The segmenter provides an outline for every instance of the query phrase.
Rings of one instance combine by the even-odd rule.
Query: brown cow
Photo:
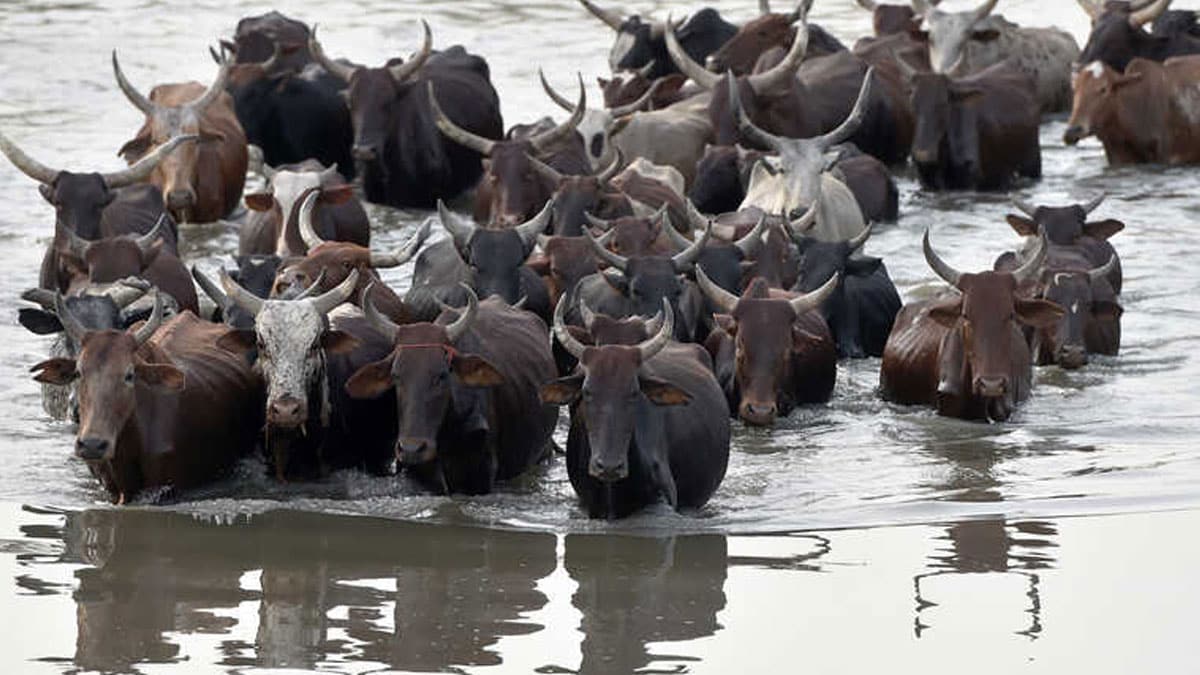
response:
[[[906,305],[898,315],[884,351],[881,373],[881,395],[887,400],[906,405],[933,405],[939,414],[967,419],[1007,420],[1018,403],[1029,397],[1032,383],[1031,355],[1020,325],[1039,327],[1054,325],[1064,313],[1062,307],[1044,300],[1027,300],[1018,295],[1018,287],[1035,276],[1047,253],[1045,240],[1028,262],[1011,272],[962,273],[949,266],[932,250],[927,230],[923,243],[926,260],[932,269],[956,290],[954,294]]]
[[[717,286],[699,267],[696,273],[698,283],[711,303],[719,309],[716,328],[707,343],[731,408],[745,423],[756,426],[772,426],[778,416],[787,416],[796,405],[829,401],[836,379],[837,353],[831,333],[819,310],[823,302],[837,287],[840,278],[836,275],[814,292],[802,295],[770,289],[763,279],[754,279],[740,297]]]
[[[229,471],[236,460],[253,448],[261,423],[262,384],[245,359],[215,347],[225,327],[203,321],[187,311],[164,323],[161,298],[147,322],[133,331],[86,331],[59,298],[56,304],[65,331],[82,346],[77,359],[55,358],[35,365],[36,381],[61,385],[79,379],[80,422],[74,454],[84,460],[115,503],[122,504],[149,489],[187,489],[215,479]]]
[[[178,222],[212,222],[224,217],[237,207],[243,190],[248,163],[247,139],[235,113],[233,99],[224,91],[230,64],[222,65],[214,82],[207,88],[196,82],[156,85],[148,98],[132,86],[120,69],[115,49],[112,55],[114,74],[119,86],[129,101],[146,115],[146,120],[133,139],[118,151],[131,165],[158,146],[179,135],[199,134],[201,143],[185,145],[163,160],[151,175],[151,182],[162,190],[168,210]]]
[[[1133,59],[1122,74],[1100,62],[1094,62],[1081,69],[1074,78],[1075,100],[1064,141],[1071,145],[1093,134],[1103,143],[1110,165],[1145,163],[1191,164],[1200,162],[1200,70],[1200,55],[1170,58],[1162,63],[1139,58]]]

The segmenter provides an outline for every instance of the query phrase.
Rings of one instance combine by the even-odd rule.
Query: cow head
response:
[[[950,188],[973,185],[981,169],[979,139],[976,125],[970,122],[982,92],[977,86],[961,83],[944,74],[916,72],[911,75],[911,100],[917,121],[911,154],[923,185]]]
[[[147,180],[165,158],[182,145],[198,139],[195,135],[183,135],[171,139],[143,157],[127,169],[108,173],[74,173],[48,167],[31,157],[0,133],[0,149],[16,167],[39,184],[39,191],[43,198],[55,208],[56,222],[65,230],[73,232],[87,239],[99,239],[102,210],[116,198],[115,190]]]
[[[1072,111],[1064,137],[1064,142],[1069,145],[1075,145],[1081,140],[1094,134],[1096,130],[1112,123],[1117,117],[1119,110],[1114,97],[1123,89],[1142,80],[1142,72],[1121,73],[1099,61],[1094,61],[1076,72],[1073,80],[1074,98]]]
[[[715,74],[730,71],[737,75],[745,75],[751,73],[760,56],[774,47],[785,48],[794,43],[798,30],[792,25],[805,19],[811,0],[801,0],[793,11],[785,14],[767,11],[745,23],[734,36],[706,59],[706,68]],[[807,26],[802,26],[801,31],[807,33]]]
[[[473,288],[480,296],[487,297],[498,295],[510,304],[516,304],[522,298],[520,270],[536,245],[538,235],[544,234],[553,210],[553,202],[547,202],[538,215],[529,221],[508,229],[494,229],[478,227],[471,221],[452,212],[439,201],[439,218],[444,228],[451,237],[461,258],[470,270]]]
[[[1085,64],[1101,62],[1121,73],[1133,58],[1153,54],[1167,45],[1169,38],[1152,35],[1144,31],[1144,26],[1162,15],[1169,5],[1171,0],[1154,0],[1135,10],[1129,3],[1108,2],[1102,7],[1091,0],[1078,0],[1079,4],[1088,14],[1092,22],[1091,32],[1079,58],[1079,63]]]
[[[489,158],[485,166],[484,182],[490,190],[491,198],[489,223],[498,226],[511,226],[527,220],[537,211],[554,189],[554,185],[535,165],[530,157],[546,155],[557,145],[574,136],[586,112],[586,92],[580,75],[579,80],[579,97],[572,115],[562,124],[550,130],[519,140],[497,141],[481,137],[459,126],[445,114],[438,103],[432,82],[428,86],[430,104],[438,128],[446,137]]]
[[[931,66],[934,72],[943,73],[953,72],[959,65],[966,51],[968,42],[972,40],[989,41],[998,38],[998,33],[994,30],[980,27],[980,23],[985,20],[997,4],[999,0],[985,0],[983,5],[973,10],[958,12],[949,12],[938,9],[929,0],[913,0],[912,5],[923,17],[923,25],[926,31]]]
[[[741,398],[738,415],[746,423],[758,426],[770,426],[781,412],[786,412],[792,405],[786,385],[790,376],[792,355],[808,341],[819,339],[796,326],[796,320],[805,313],[818,309],[840,283],[837,274],[814,292],[788,299],[781,293],[772,293],[763,279],[754,279],[740,297],[723,289],[709,279],[702,269],[697,269],[697,282],[709,300],[718,310],[718,325],[732,336],[735,342],[735,377]]]
[[[1001,422],[1009,417],[1019,394],[1014,377],[1013,331],[1018,323],[1035,328],[1053,325],[1064,313],[1063,308],[1045,300],[1027,300],[1017,295],[1018,286],[1035,277],[1045,259],[1047,246],[1044,239],[1027,262],[1011,272],[962,273],[951,267],[933,251],[927,230],[923,242],[926,261],[936,274],[958,291],[955,297],[935,303],[929,310],[929,317],[949,330],[942,343],[939,370],[939,394],[946,393],[947,381],[959,382],[965,390],[954,393],[980,401],[987,417]]]
[[[611,165],[615,157],[616,149],[611,142],[611,135],[615,132],[618,119],[642,110],[646,107],[658,91],[661,82],[656,81],[637,99],[627,104],[612,107],[608,109],[591,109],[585,111],[576,130],[582,139],[589,163],[594,172],[601,172]],[[577,105],[560,94],[550,85],[539,67],[539,75],[544,91],[560,108],[573,115],[577,109]]]
[[[662,305],[663,317],[661,328],[654,337],[634,345],[589,346],[577,339],[567,328],[563,321],[567,301],[564,297],[557,305],[554,318],[554,334],[566,350],[579,361],[577,373],[542,386],[540,393],[543,402],[558,405],[578,404],[575,413],[586,420],[589,445],[588,472],[594,479],[610,483],[625,479],[629,473],[629,454],[636,437],[637,408],[647,402],[654,405],[685,405],[691,401],[691,394],[668,382],[641,374],[641,366],[670,344],[674,328],[673,312],[664,300]],[[665,464],[665,447],[642,447],[644,443],[638,446],[643,452],[652,453]]]
[[[1065,309],[1065,313],[1054,325],[1040,327],[1035,334],[1033,345],[1035,362],[1042,364],[1056,363],[1065,369],[1077,369],[1088,363],[1089,356],[1084,333],[1092,322],[1118,322],[1123,311],[1107,278],[1118,265],[1115,254],[1104,266],[1087,270],[1046,269],[1041,276],[1040,297]]]
[[[455,425],[460,431],[487,432],[487,419],[456,419],[457,405],[470,395],[462,390],[495,386],[503,383],[503,377],[495,366],[479,355],[459,351],[457,347],[474,324],[479,301],[473,291],[467,287],[468,304],[457,317],[447,323],[420,323],[398,326],[378,311],[369,300],[364,303],[364,311],[368,320],[377,331],[393,340],[393,350],[385,359],[362,367],[346,382],[346,390],[353,398],[375,398],[394,388],[397,396],[398,416],[398,436],[395,451],[398,462],[407,465],[425,464],[438,458],[438,433],[444,424]],[[453,309],[442,313],[448,320]]]
[[[662,237],[666,230],[673,230],[668,213],[668,207],[665,205],[649,217],[628,216],[610,220],[601,219],[589,214],[584,214],[590,226],[605,233],[599,239],[609,250],[624,256],[642,256],[665,252],[663,245],[667,243]]]
[[[617,37],[610,52],[609,59],[611,70],[615,71],[640,68],[661,59],[661,42],[666,27],[661,22],[644,20],[638,15],[632,15],[627,18],[612,10],[603,9],[597,4],[588,0],[579,0],[582,5],[594,16],[617,33]]]
[[[141,327],[127,331],[86,329],[59,296],[56,301],[56,313],[71,341],[80,346],[77,358],[55,358],[34,365],[35,380],[48,384],[65,385],[77,380],[80,421],[75,448],[76,455],[89,462],[107,486],[113,485],[111,462],[115,456],[117,442],[137,407],[136,389],[143,388],[160,391],[180,391],[184,385],[184,373],[168,363],[148,363],[141,348],[160,326],[163,318],[163,299],[158,298],[150,318]]]
[[[884,36],[898,34],[910,34],[920,29],[920,18],[912,6],[881,3],[871,0],[856,0],[859,6],[873,13],[873,28],[876,36]],[[931,0],[928,4],[936,6],[941,0]]]
[[[264,165],[264,173],[268,181],[265,192],[246,194],[245,201],[250,209],[262,212],[278,211],[280,226],[276,242],[276,256],[303,255],[308,251],[299,234],[299,211],[303,198],[311,191],[315,191],[320,203],[334,205],[341,204],[354,197],[353,188],[344,182],[336,164],[328,168],[320,168],[318,164],[310,170],[291,166],[273,169]]]
[[[1013,203],[1025,216],[1010,214],[1007,218],[1008,223],[1020,236],[1035,237],[1043,232],[1049,242],[1061,246],[1069,246],[1077,243],[1080,238],[1086,236],[1101,240],[1105,240],[1124,229],[1124,222],[1112,219],[1087,222],[1087,217],[1104,202],[1106,195],[1102,194],[1085,203],[1058,207],[1037,206],[1014,197]]]
[[[538,243],[543,252],[546,263],[545,274],[552,301],[557,302],[558,298],[572,289],[585,277],[598,271],[598,266],[590,243],[582,236],[574,237],[538,235]]]
[[[529,158],[537,171],[556,186],[551,198],[554,202],[552,230],[558,236],[580,236],[588,223],[587,215],[594,213],[609,217],[632,216],[633,212],[629,199],[621,192],[609,186],[608,182],[620,168],[622,159],[618,150],[614,155],[612,164],[599,174],[592,176],[579,176],[565,175],[533,157]]]
[[[224,96],[231,63],[223,62],[213,83],[195,99],[181,105],[160,105],[145,96],[128,81],[121,69],[114,49],[112,56],[112,64],[116,81],[130,103],[146,115],[146,120],[135,138],[124,145],[118,152],[132,165],[156,146],[160,146],[181,135],[196,136],[201,143],[225,141],[224,134],[209,128],[202,117],[209,106]],[[187,144],[178,151],[165,156],[153,171],[155,183],[161,186],[168,210],[180,222],[187,222],[197,201],[196,182],[196,169],[199,159],[199,145]]]
[[[80,277],[79,282],[108,283],[129,277],[140,277],[159,255],[163,246],[162,235],[166,214],[163,214],[153,229],[145,235],[125,235],[92,241],[85,240],[71,231],[63,229],[59,234],[66,244],[59,251],[68,268],[75,268]]]
[[[878,258],[856,255],[872,233],[869,225],[860,235],[848,241],[826,242],[807,237],[795,228],[789,228],[800,254],[799,277],[795,289],[807,293],[816,291],[831,278],[837,278],[839,282],[826,300],[818,308],[838,339],[838,351],[840,355],[852,358],[865,357],[858,323],[847,310],[848,301],[845,295],[845,279],[850,276],[865,277],[873,275],[883,262]]]
[[[138,279],[125,279],[115,283],[90,285],[79,294],[63,297],[57,292],[39,288],[30,289],[20,295],[22,299],[39,304],[39,308],[22,307],[19,311],[18,321],[28,330],[39,335],[63,333],[67,355],[77,355],[80,348],[73,335],[64,331],[64,325],[58,315],[57,305],[61,301],[75,322],[89,332],[108,330],[119,330],[127,326],[131,319],[123,311],[143,298],[151,287],[148,282]]]

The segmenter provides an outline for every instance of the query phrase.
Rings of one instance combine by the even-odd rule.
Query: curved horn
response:
[[[612,179],[619,173],[624,162],[623,154],[620,149],[613,146],[614,153],[614,157],[610,165],[596,175],[597,180],[603,185]]]
[[[848,244],[850,253],[857,251],[865,244],[872,234],[873,230],[872,224],[868,223],[860,234],[846,242]]]
[[[18,169],[32,179],[43,184],[53,184],[62,171],[50,168],[33,159],[3,135],[0,133],[0,150],[10,161]]]
[[[69,338],[77,344],[81,343],[87,332],[86,328],[79,321],[66,305],[61,294],[56,292],[54,295],[54,304],[55,312],[58,318]]]
[[[594,16],[603,22],[615,31],[619,31],[624,22],[624,17],[614,11],[602,9],[597,5],[589,0],[579,0],[580,3]]]
[[[802,21],[795,34],[792,44],[784,58],[775,66],[765,72],[748,76],[747,81],[756,93],[763,94],[771,91],[795,77],[796,72],[804,58],[809,39],[809,31],[806,22]]]
[[[553,214],[554,198],[550,198],[546,203],[540,213],[530,220],[514,228],[527,251],[532,249],[536,243],[538,235],[544,233],[550,221]]]
[[[227,295],[236,305],[256,318],[264,306],[265,301],[242,287],[229,276],[227,271],[223,267],[218,270],[218,278]],[[199,273],[194,271],[194,275]]]
[[[143,254],[147,252],[154,243],[159,240],[162,234],[162,229],[166,221],[167,215],[165,211],[159,217],[152,229],[144,235],[136,237],[134,241]]]
[[[674,312],[667,298],[662,299],[664,321],[658,333],[651,338],[639,344],[638,348],[643,363],[652,358],[664,349],[672,339],[674,331]]]
[[[443,227],[452,238],[456,247],[461,248],[467,246],[476,230],[475,224],[459,216],[448,209],[440,198],[438,204],[438,217]]]
[[[317,31],[318,25],[314,23],[311,30],[309,40],[309,50],[316,62],[327,71],[339,79],[348,83],[354,73],[359,68],[356,66],[350,66],[339,63],[329,58],[324,52],[321,44],[317,38]]]
[[[681,251],[686,249],[693,244],[693,240],[687,238],[682,234],[673,225],[666,223],[662,229],[666,232],[665,233],[677,250]]]
[[[586,111],[586,90],[581,73],[577,73],[579,88],[579,98],[570,117],[560,125],[550,130],[529,138],[528,142],[539,152],[545,152],[554,144],[574,134]]]
[[[650,76],[654,71],[657,65],[657,59],[651,59],[648,63],[640,68],[633,71],[638,75],[648,80]]]
[[[151,152],[145,155],[131,166],[125,169],[101,175],[107,186],[114,189],[124,187],[145,181],[165,158],[181,145],[187,142],[199,141],[200,135],[191,134],[174,136],[165,143],[157,147]]]
[[[575,104],[570,101],[556,91],[549,83],[544,74],[543,69],[539,66],[538,73],[543,89],[550,99],[557,105],[568,113],[574,113],[576,108]]]
[[[449,342],[453,343],[458,341],[466,332],[471,326],[474,321],[477,311],[479,299],[476,293],[469,285],[459,283],[463,287],[467,294],[467,304],[457,319],[453,322],[445,327]]]
[[[310,298],[306,300],[322,315],[328,314],[331,310],[347,301],[353,293],[357,285],[359,277],[358,269],[353,269],[344,281],[336,287],[325,293],[314,298]]]
[[[389,268],[403,265],[413,258],[432,232],[432,218],[427,218],[422,224],[414,235],[394,253],[370,253],[370,265],[374,268]]]
[[[975,11],[972,20],[972,24],[981,20],[988,16],[993,11],[999,0],[986,0],[986,2],[979,8]]]
[[[675,33],[677,27],[672,18],[668,16],[665,33],[666,46],[671,59],[682,73],[705,90],[713,90],[720,82],[720,75],[709,71],[690,57],[683,49],[679,43]]]
[[[835,272],[826,283],[817,289],[811,292],[792,299],[789,302],[797,317],[798,317],[810,311],[818,309],[824,302],[836,289],[841,277],[841,273]]]
[[[1039,243],[1037,248],[1026,262],[1012,272],[1012,273],[1018,284],[1020,284],[1037,276],[1046,258],[1049,248],[1044,231],[1039,237]]]
[[[297,301],[307,299],[315,296],[320,292],[326,276],[326,271],[322,269],[315,280],[306,288],[290,300]]]
[[[612,221],[606,220],[595,216],[590,213],[585,211],[584,216],[591,227],[600,229],[607,232],[612,230]]]
[[[536,172],[546,180],[556,185],[564,179],[564,175],[549,165],[533,156],[528,153],[524,154],[534,168]]]
[[[552,326],[553,333],[567,352],[577,359],[581,359],[587,346],[575,338],[567,329],[564,323],[564,319],[569,293],[564,293],[560,298],[555,308]]]
[[[595,255],[613,267],[624,272],[628,264],[628,258],[615,253],[609,250],[603,243],[592,237],[591,233],[585,229],[584,233],[588,240],[592,245]]]
[[[314,215],[315,205],[320,194],[320,188],[312,188],[302,201],[298,217],[299,232],[305,245],[310,251],[325,242],[316,232],[314,224]]]
[[[119,309],[123,309],[137,301],[147,293],[149,289],[140,287],[137,285],[131,284],[129,278],[115,283],[106,293],[113,301]]]
[[[447,117],[438,103],[434,88],[434,84],[431,79],[427,84],[427,92],[430,105],[435,118],[435,122],[441,133],[452,140],[485,156],[490,156],[492,152],[496,142],[475,134],[460,127]]]
[[[221,63],[216,77],[210,86],[203,94],[184,106],[193,110],[196,114],[200,114],[220,96],[225,90],[230,70],[232,65],[232,61],[226,60]]]
[[[949,265],[934,251],[930,242],[929,231],[927,227],[923,239],[923,248],[926,261],[932,270],[941,278],[948,283],[957,288],[962,275],[963,274]]]
[[[593,326],[596,319],[596,315],[593,311],[581,297],[579,300],[579,311],[585,327],[590,333],[593,329]]]
[[[1018,197],[1014,196],[1010,199],[1015,207],[1031,218],[1033,218],[1037,209],[1037,206]]]
[[[815,225],[823,194],[819,193],[817,197],[800,218],[794,221],[790,221],[788,230],[792,238],[799,243],[798,237],[802,237]]]
[[[1118,261],[1116,254],[1113,254],[1108,261],[1103,266],[1089,270],[1088,274],[1091,281],[1096,282],[1106,279],[1116,268]]]
[[[152,312],[150,316],[146,321],[134,334],[135,341],[139,346],[145,344],[154,334],[162,324],[164,311],[163,304],[163,296],[161,290],[156,290],[154,304]]]
[[[1102,193],[1082,206],[1085,213],[1089,215],[1101,205],[1105,200],[1107,196],[1105,193]]]
[[[424,34],[421,49],[406,62],[392,67],[388,69],[394,81],[402,84],[417,73],[426,62],[432,53],[432,37],[430,27],[423,18],[421,22]]]
[[[609,109],[610,113],[615,117],[622,117],[642,110],[652,99],[659,89],[664,83],[666,79],[659,79],[654,81],[643,95],[633,102],[623,105],[614,107]]]
[[[386,316],[379,312],[370,297],[376,282],[372,282],[366,288],[363,295],[362,303],[364,316],[368,323],[381,335],[391,340],[394,339],[399,326]]]
[[[766,224],[767,218],[764,212],[760,217],[754,228],[744,237],[734,242],[734,244],[742,253],[744,258],[748,259],[756,255],[763,243],[762,237],[766,230]]]
[[[111,59],[115,78],[119,87],[131,104],[147,115],[153,115],[156,107],[151,101],[142,94],[128,81],[120,67],[116,50],[113,49]]]
[[[711,280],[703,270],[702,266],[696,266],[696,277],[697,283],[706,297],[715,306],[724,314],[732,314],[735,310],[739,301],[738,296],[724,289]]]
[[[1085,11],[1093,22],[1098,19],[1102,12],[1101,9],[1090,0],[1077,0],[1078,5]]]
[[[844,141],[857,132],[864,118],[873,88],[874,74],[874,66],[867,70],[854,107],[848,117],[835,129],[817,138],[818,145],[824,151],[835,145]]]
[[[191,269],[191,275],[203,292],[220,308],[225,307],[230,298],[205,275],[200,270],[197,266],[193,265]]]
[[[747,116],[742,105],[735,78],[731,71],[727,71],[725,75],[729,90],[729,105],[739,132],[749,140],[778,152],[782,150],[785,144],[784,139],[761,129],[751,122]]]
[[[700,236],[685,250],[672,256],[672,263],[677,272],[685,272],[692,268],[695,262],[707,243],[712,231],[711,221],[705,228]]]

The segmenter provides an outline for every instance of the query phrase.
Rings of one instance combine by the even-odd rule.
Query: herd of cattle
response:
[[[830,400],[840,359],[881,357],[881,396],[967,419],[1006,420],[1031,390],[1033,364],[1076,368],[1119,349],[1121,268],[1109,238],[1124,227],[1118,220],[1088,220],[1101,201],[1053,208],[1018,201],[1008,223],[1029,242],[982,272],[960,272],[939,256],[925,231],[924,259],[948,286],[939,296],[903,305],[882,260],[862,253],[875,225],[897,218],[898,192],[891,172],[911,160],[923,189],[1005,189],[1041,175],[1041,115],[1071,111],[1066,142],[1096,135],[1112,163],[1200,161],[1200,55],[1200,28],[1193,13],[1168,9],[1169,1],[1080,3],[1093,22],[1085,49],[1060,29],[1019,27],[994,13],[998,0],[969,11],[947,12],[932,0],[893,5],[857,0],[874,14],[875,33],[849,48],[806,18],[811,0],[783,14],[760,2],[762,15],[738,27],[708,8],[681,22],[630,16],[581,0],[579,4],[616,33],[601,107],[591,106],[581,77],[575,97],[561,94],[543,73],[541,86],[568,117],[505,128],[486,60],[458,46],[435,50],[429,25],[415,54],[372,68],[329,57],[312,27],[275,13],[244,19],[212,55],[219,67],[214,83],[159,84],[145,96],[111,55],[116,83],[146,121],[120,152],[130,167],[113,173],[75,173],[49,168],[0,135],[0,149],[55,208],[55,235],[19,321],[36,334],[57,334],[53,357],[33,367],[51,415],[79,422],[75,450],[117,504],[190,488],[225,475],[239,458],[260,449],[279,481],[310,480],[344,467],[387,476],[397,469],[431,491],[481,495],[552,456],[560,405],[570,410],[566,460],[571,482],[591,517],[622,517],[656,502],[682,509],[704,505],[721,483],[728,464],[732,418],[765,427],[796,407]],[[237,269],[211,278],[179,260],[180,223],[220,221],[240,212]],[[370,222],[361,202],[438,209],[399,250],[372,251]],[[400,296],[376,272],[415,262],[411,289]],[[264,175],[266,190],[242,195],[248,169]],[[473,205],[472,217],[451,211],[444,202]],[[435,221],[448,236],[426,246]]]

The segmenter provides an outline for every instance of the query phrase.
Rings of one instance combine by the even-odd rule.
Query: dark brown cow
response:
[[[948,265],[932,250],[927,231],[923,243],[927,262],[937,275],[953,286],[955,293],[906,305],[898,315],[884,351],[881,373],[881,395],[887,400],[906,405],[931,405],[942,415],[971,419],[1008,420],[1018,403],[1029,397],[1032,383],[1031,355],[1020,326],[1040,327],[1053,325],[1063,314],[1063,308],[1044,300],[1028,300],[1018,295],[1019,286],[1035,276],[1047,253],[1045,240],[1028,262],[1012,272],[961,273]]]
[[[497,482],[515,478],[549,455],[551,436],[557,420],[557,409],[541,404],[537,387],[556,376],[545,324],[533,315],[509,306],[497,298],[482,302],[467,288],[468,304],[462,312],[444,311],[437,323],[420,323],[398,326],[376,311],[369,299],[364,307],[367,318],[377,331],[395,342],[388,357],[359,369],[346,383],[346,391],[355,398],[374,398],[395,389],[399,424],[395,448],[396,459],[428,487],[440,493],[488,494]]]
[[[802,295],[770,289],[762,279],[753,280],[741,297],[720,288],[698,268],[697,281],[711,303],[719,309],[716,328],[706,344],[713,358],[730,406],[745,423],[756,426],[772,426],[778,416],[787,416],[796,405],[829,401],[836,380],[837,354],[832,335],[818,309],[839,284],[837,275],[816,291]]]
[[[157,301],[150,320],[130,332],[108,330],[88,332],[59,299],[57,311],[65,329],[82,347],[76,359],[51,359],[34,366],[37,381],[60,385],[79,379],[80,422],[74,454],[84,460],[115,503],[122,504],[151,489],[187,489],[214,480],[230,470],[237,459],[251,450],[261,425],[262,385],[245,359],[224,352],[214,345],[225,329],[186,312],[163,324],[162,300]]]
[[[556,306],[553,332],[561,344],[579,363],[576,374],[546,383],[541,389],[542,401],[571,407],[571,425],[567,442],[567,472],[584,508],[592,518],[622,518],[653,504],[664,504],[676,510],[698,508],[706,503],[722,482],[728,462],[731,432],[725,401],[707,360],[691,345],[672,344],[673,309],[664,301],[661,328],[651,339],[632,345],[589,346],[574,337],[563,322],[566,300]]]
[[[175,299],[180,309],[199,313],[197,297],[189,273],[177,256],[166,248],[162,236],[166,214],[163,214],[159,224],[149,233],[144,235],[124,235],[89,241],[69,231],[59,233],[66,239],[66,246],[58,253],[67,267],[76,270],[68,291],[73,294],[87,285],[110,283],[132,277],[143,278]]]
[[[1081,69],[1074,78],[1075,101],[1064,139],[1071,146],[1093,134],[1103,143],[1110,165],[1143,163],[1192,164],[1200,162],[1200,116],[1196,112],[1200,94],[1200,56],[1173,57],[1163,63],[1137,58],[1130,62],[1123,74],[1100,62],[1094,62]]]
[[[264,192],[247,194],[245,200],[248,207],[255,212],[239,232],[239,255],[272,254],[283,257],[306,255],[308,248],[299,232],[299,209],[309,191],[316,191],[318,195],[314,216],[313,228],[322,239],[350,242],[365,247],[370,246],[370,223],[363,206],[339,172],[337,165],[326,168],[314,160],[273,168],[264,165],[263,170],[269,184]]]
[[[207,88],[196,82],[156,85],[147,98],[131,85],[121,70],[114,50],[112,56],[113,69],[118,85],[131,103],[146,115],[146,120],[133,139],[122,146],[119,152],[131,166],[156,147],[179,135],[199,135],[200,143],[186,145],[163,160],[151,175],[151,182],[161,189],[172,216],[179,222],[213,222],[227,215],[237,207],[242,194],[248,162],[247,139],[237,119],[232,98],[224,91],[230,65],[222,64],[214,82]]]
[[[1092,354],[1115,355],[1119,352],[1121,336],[1120,318],[1123,312],[1108,277],[1118,264],[1115,254],[1105,265],[1089,269],[1090,263],[1081,252],[1052,250],[1039,277],[1034,297],[1047,300],[1065,309],[1062,319],[1050,326],[1042,326],[1028,333],[1034,363],[1038,365],[1056,364],[1065,369],[1077,369],[1087,364]]]

